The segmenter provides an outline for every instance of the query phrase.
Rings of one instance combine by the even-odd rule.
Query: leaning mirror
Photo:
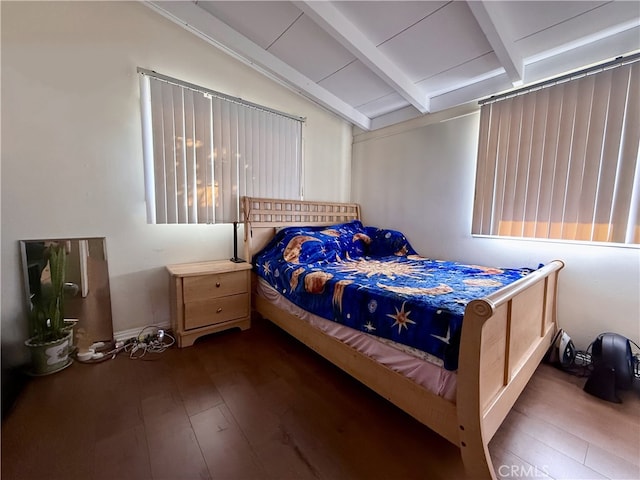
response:
[[[47,250],[53,244],[63,246],[66,253],[66,260],[64,266],[64,320],[75,322],[73,343],[80,349],[85,348],[98,341],[111,342],[113,335],[108,267],[105,238],[72,238],[62,239],[25,240],[20,241],[26,297],[28,312],[32,307],[32,302],[41,292],[50,267]]]

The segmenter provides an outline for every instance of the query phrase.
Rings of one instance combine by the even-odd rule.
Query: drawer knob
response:
[[[222,285],[221,284],[220,282],[216,282],[216,288],[218,288]]]
[[[217,313],[221,313],[222,311],[222,307],[219,307],[216,312]]]

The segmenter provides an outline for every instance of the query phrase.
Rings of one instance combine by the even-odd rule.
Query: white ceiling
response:
[[[327,1],[150,1],[145,4],[216,46],[365,130],[376,129],[425,114],[442,110],[632,52],[640,50],[640,2],[634,1]]]

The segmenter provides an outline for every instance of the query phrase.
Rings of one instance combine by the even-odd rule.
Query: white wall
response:
[[[640,249],[481,238],[472,238],[470,234],[475,177],[475,164],[479,118],[478,112],[459,118],[425,125],[426,119],[408,122],[402,126],[358,135],[354,138],[352,181],[352,200],[361,204],[365,223],[399,229],[404,232],[416,250],[425,256],[504,267],[536,266],[554,259],[561,259],[567,264],[560,274],[558,316],[561,327],[568,331],[578,348],[585,348],[599,333],[610,331],[619,333],[638,342],[640,335]],[[446,118],[446,112],[439,117]]]
[[[227,258],[232,254],[230,225],[147,225],[145,215],[143,167],[139,105],[139,85],[136,67],[142,67],[309,119],[304,128],[305,190],[307,199],[346,201],[350,198],[350,164],[352,135],[350,125],[211,46],[138,2],[1,2],[2,131],[2,271],[2,333],[3,355],[18,363],[25,357],[20,345],[26,336],[18,239],[81,236],[106,236],[115,332],[169,321],[168,276],[163,267],[172,263]]]

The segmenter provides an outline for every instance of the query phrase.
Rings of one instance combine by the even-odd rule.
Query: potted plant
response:
[[[64,319],[64,302],[66,259],[67,254],[65,242],[49,242],[44,245],[41,263],[36,280],[36,287],[31,296],[29,319],[29,330],[30,338],[24,342],[31,352],[31,374],[36,375],[44,375],[56,372],[68,366],[71,362],[69,355],[72,345],[72,325],[67,324]]]

